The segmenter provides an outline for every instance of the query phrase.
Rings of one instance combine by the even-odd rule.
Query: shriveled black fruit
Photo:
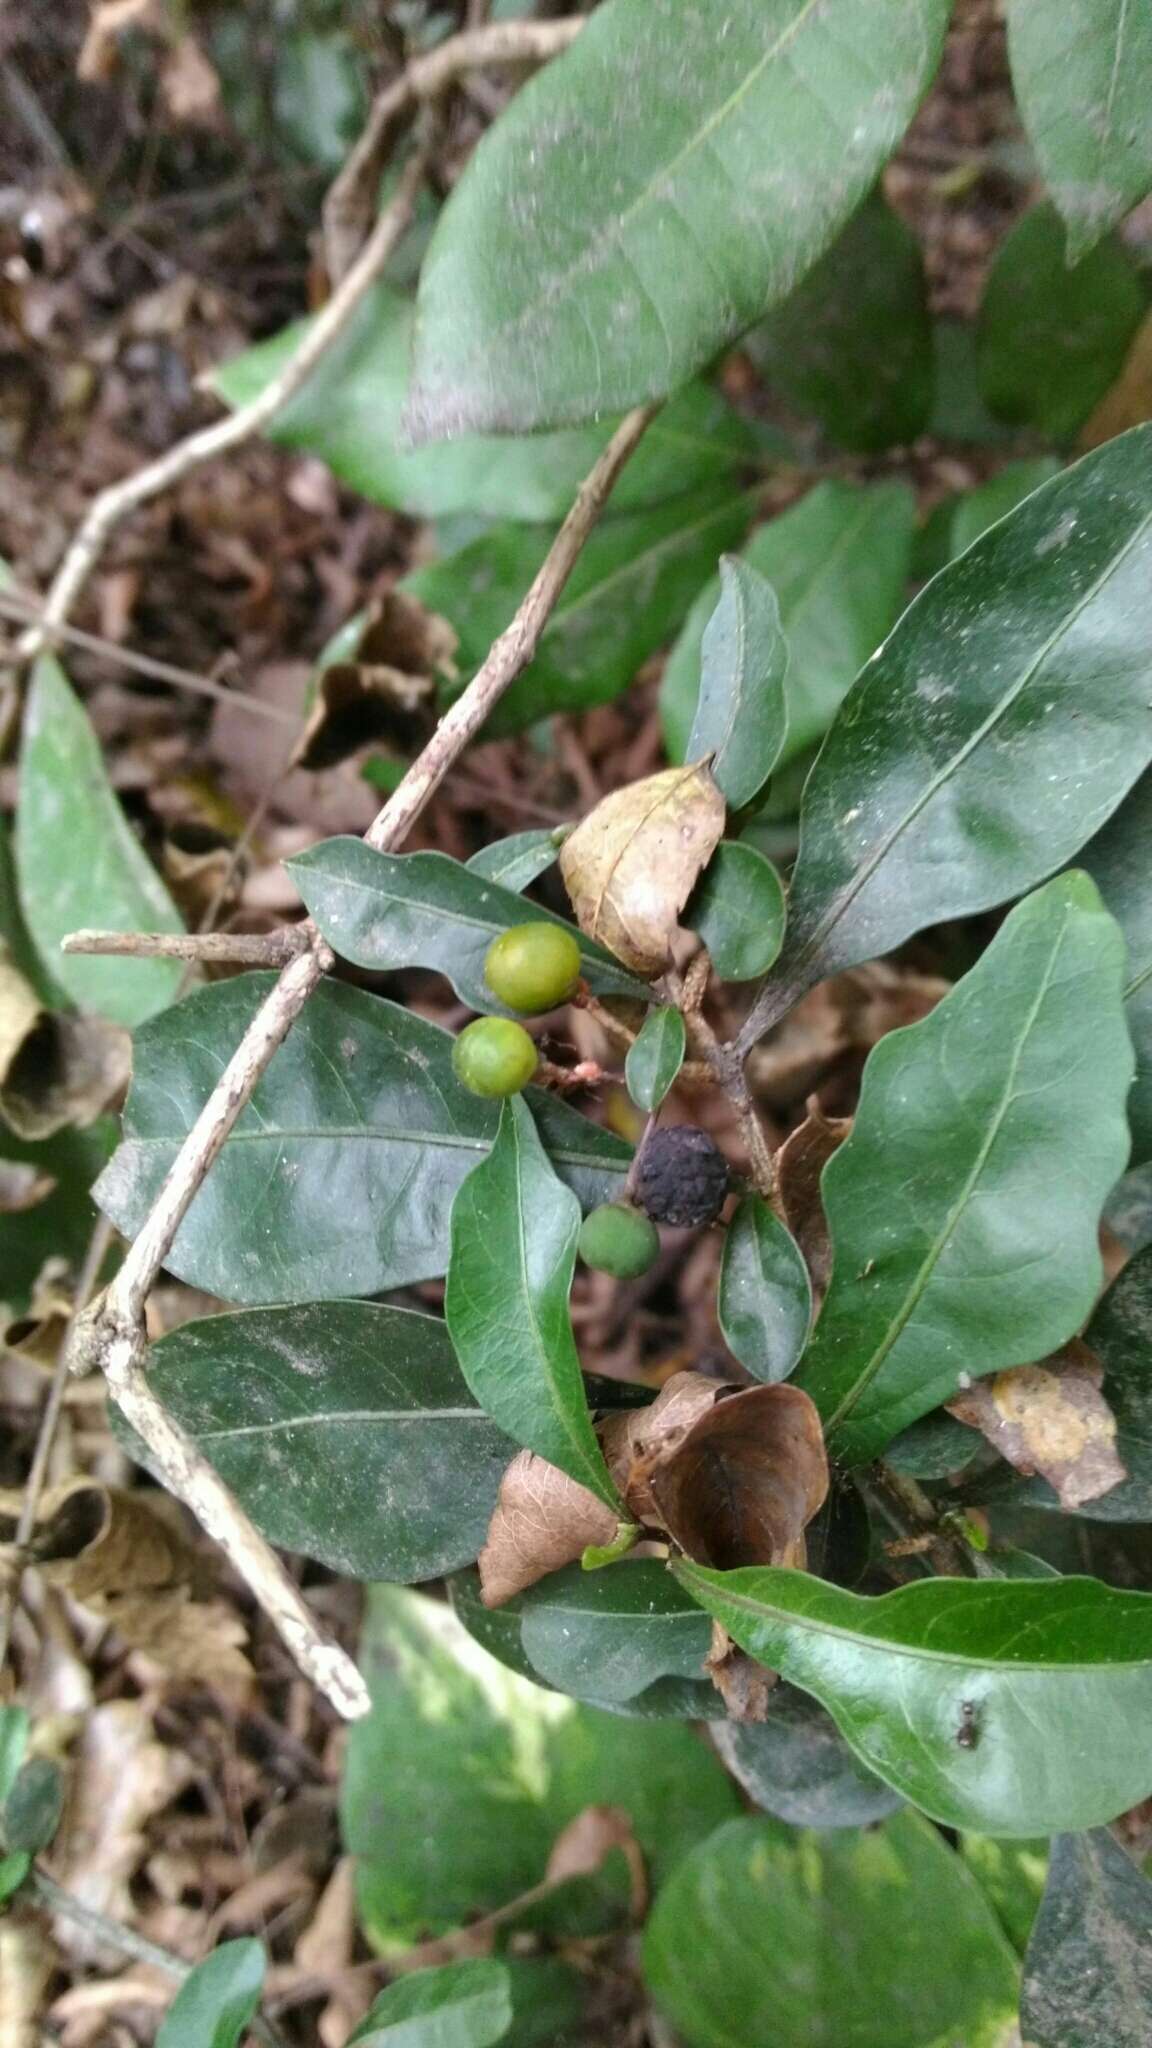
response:
[[[727,1160],[707,1134],[694,1126],[682,1125],[658,1129],[649,1137],[641,1156],[635,1192],[636,1202],[654,1222],[685,1227],[710,1224],[718,1215],[728,1191],[729,1178]]]

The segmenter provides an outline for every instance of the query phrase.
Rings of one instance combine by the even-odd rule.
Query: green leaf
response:
[[[861,1766],[824,1709],[807,1694],[779,1681],[771,1690],[763,1723],[722,1722],[712,1732],[712,1741],[725,1764],[754,1804],[791,1826],[819,1829],[870,1826],[896,1810],[902,1801],[887,1785]]]
[[[109,783],[95,732],[57,661],[45,655],[35,664],[24,716],[15,843],[21,905],[34,944],[50,976],[82,1009],[97,1011],[131,1029],[172,1002],[184,971],[180,962],[160,959],[132,960],[61,954],[62,937],[79,928],[180,932],[183,928],[180,916],[131,829]]]
[[[975,1881],[937,1832],[913,1814],[899,1814],[877,1829],[828,1835],[794,1834],[775,1821],[749,1818],[727,1824],[689,1856],[658,1900],[645,1934],[644,1971],[657,2005],[670,2017],[688,2048],[748,2048],[752,2042],[779,2048],[816,2048],[998,2048],[1014,2011],[1016,1963]]]
[[[462,1373],[477,1400],[518,1445],[533,1450],[615,1508],[620,1505],[591,1423],[568,1307],[581,1219],[580,1202],[555,1174],[526,1102],[515,1096],[503,1103],[498,1134],[488,1156],[463,1182],[453,1203],[445,1314]]]
[[[960,1836],[957,1849],[983,1889],[1014,1948],[1021,1954],[1026,1950],[1031,1930],[1044,1893],[1050,1848],[1046,1839],[1012,1841],[965,1833]]]
[[[504,1964],[510,1979],[514,2016],[512,2030],[506,2037],[505,2048],[586,2048],[587,2038],[583,2024],[590,1986],[580,1970],[547,1955],[505,1957]]]
[[[498,1125],[498,1107],[460,1089],[451,1070],[452,1035],[380,998],[327,980],[314,994],[258,1086],[182,1226],[165,1266],[183,1279],[225,1299],[251,1303],[385,1292],[446,1271],[451,1200],[465,1175],[487,1151]],[[134,1077],[124,1115],[124,1142],[98,1184],[97,1198],[118,1227],[131,1236],[146,1216],[172,1160],[275,978],[257,973],[210,985],[145,1027],[136,1039]],[[565,1105],[532,1091],[544,1139],[557,1170],[588,1207],[615,1195],[631,1156],[630,1148]]]
[[[731,809],[738,810],[750,804],[763,787],[784,750],[788,725],[785,685],[789,651],[781,628],[778,602],[771,584],[745,560],[727,555],[720,562],[721,595],[702,638],[699,698],[686,754],[692,762],[709,756],[713,777]]]
[[[156,2036],[156,2048],[237,2048],[258,2008],[267,1963],[262,1945],[252,1938],[226,1942],[193,1969],[181,1987]]]
[[[1051,1353],[1077,1331],[1090,1311],[1102,1281],[1097,1227],[1104,1202],[1128,1155],[1125,1103],[1133,1065],[1120,999],[1123,958],[1119,934],[1088,877],[1071,872],[1052,881],[1014,909],[979,962],[925,1020],[884,1038],[868,1058],[853,1132],[826,1167],[821,1184],[834,1253],[832,1283],[797,1382],[817,1401],[836,1455],[854,1464],[876,1456],[893,1436],[955,1393],[963,1375],[980,1376]]]
[[[399,1978],[378,1996],[365,2019],[349,2037],[347,2048],[489,2048],[507,2035],[513,2016],[509,1973],[503,1964],[488,1958],[420,1970]]]
[[[347,1302],[318,1302],[297,1307],[256,1309],[188,1322],[156,1344],[150,1356],[151,1379],[158,1396],[225,1481],[268,1540],[352,1578],[427,1581],[473,1560],[483,1545],[502,1475],[516,1449],[473,1402],[458,1369],[444,1322],[405,1308]],[[132,1447],[131,1432],[121,1423],[117,1432]]]
[[[821,1700],[862,1762],[908,1799],[945,1824],[1000,1836],[1023,1836],[1096,1825],[1152,1793],[1152,1763],[1144,1733],[1152,1695],[1152,1595],[1116,1591],[1093,1579],[995,1580],[924,1579],[877,1598],[858,1596],[791,1570],[752,1567],[720,1574],[683,1560],[675,1568],[679,1580],[749,1654]]]
[[[685,0],[613,0],[596,13],[573,47],[529,83],[483,139],[442,214],[425,263],[419,299],[414,386],[407,417],[418,439],[439,439],[473,429],[508,431],[594,417],[673,390],[794,285],[870,186],[912,116],[938,60],[948,8],[939,0],[733,0],[719,35],[712,14]]]
[[[1042,205],[1025,215],[1009,233],[990,272],[980,312],[977,344],[981,387],[991,412],[1011,425],[1033,427],[1059,442],[1072,439],[1118,376],[1146,309],[1146,296],[1133,260],[1117,240],[1103,241],[1070,269],[1064,228],[1053,207]]]
[[[773,584],[789,649],[786,691],[788,734],[778,766],[795,759],[825,731],[858,670],[884,638],[901,609],[915,526],[915,501],[906,484],[890,482],[860,486],[830,481],[816,485],[796,506],[756,530],[740,557]],[[669,658],[661,687],[661,712],[669,757],[675,761],[690,758],[688,743],[698,699],[703,635],[722,593],[718,576],[700,595]]]
[[[753,1193],[744,1198],[736,1209],[725,1237],[719,1281],[718,1318],[729,1349],[751,1375],[759,1381],[778,1382],[788,1378],[800,1357],[809,1333],[813,1309],[811,1282],[803,1255],[791,1234],[760,1195]]]
[[[1041,8],[1025,0],[1007,0],[1008,31],[1013,83],[1020,110],[1045,180],[1068,226],[1069,258],[1074,262],[1152,188],[1152,140],[1146,120],[1152,74],[1152,25],[1145,10],[1127,0],[1052,0]]]
[[[1025,1959],[1021,2009],[1022,2034],[1033,2048],[1138,2048],[1146,2040],[1152,2003],[1152,1948],[1148,1945],[1152,1918],[1152,1886],[1105,1827],[1081,1835],[1060,1835],[1052,1846],[1047,1887]]]
[[[475,1011],[513,1015],[494,998],[484,979],[485,956],[492,942],[505,930],[531,919],[556,924],[579,940],[584,975],[595,992],[646,997],[646,986],[627,973],[611,955],[564,920],[535,905],[528,912],[521,896],[437,851],[395,855],[378,852],[359,838],[347,836],[322,841],[285,862],[308,908],[336,953],[358,965],[380,971],[416,965],[444,973],[458,994]]]
[[[985,482],[964,493],[951,508],[949,559],[962,554],[992,526],[1011,512],[1038,488],[1059,473],[1061,465],[1055,457],[1037,456],[1010,463]]]
[[[56,1833],[62,1815],[64,1792],[60,1766],[46,1758],[36,1757],[24,1762],[3,1803],[1,1832],[7,1850],[35,1854],[48,1845]]]
[[[751,515],[753,499],[724,483],[672,498],[651,509],[625,513],[601,523],[594,531],[547,623],[535,658],[502,699],[485,730],[486,735],[515,732],[553,713],[582,711],[617,697],[651,654],[675,633],[722,551],[740,545]],[[544,559],[553,536],[550,528],[503,524],[467,544],[460,551],[405,578],[402,585],[431,610],[448,618],[460,637],[456,658],[463,684],[480,667],[493,641],[509,624]]]
[[[940,1479],[962,1470],[981,1448],[981,1440],[977,1432],[956,1420],[943,1409],[939,1409],[915,1422],[888,1443],[884,1452],[885,1464],[895,1471],[924,1479]]]
[[[493,842],[473,854],[466,863],[469,870],[507,889],[519,892],[526,888],[555,863],[563,835],[547,828],[524,831]]]
[[[22,1768],[30,1729],[30,1718],[25,1708],[0,1704],[0,1809],[4,1806]]]
[[[745,337],[743,344],[771,386],[800,411],[814,415],[834,441],[851,450],[867,454],[914,441],[926,429],[932,410],[935,382],[934,341],[923,260],[918,239],[877,193],[868,199],[799,286],[769,318]]]
[[[1096,882],[1107,907],[1118,920],[1127,945],[1126,1014],[1136,1053],[1136,1079],[1127,1105],[1132,1139],[1132,1166],[1152,1158],[1152,874],[1149,869],[1149,847],[1152,843],[1152,773],[1144,774],[1101,833],[1084,850],[1079,862]]]
[[[1021,893],[1066,862],[1111,814],[1152,754],[1152,428],[1142,427],[1112,441],[1045,485],[926,586],[849,695],[806,786],[778,992],[755,1020],[761,1031],[814,981],[891,950],[919,928],[984,909]]]
[[[1095,1311],[1085,1333],[1085,1340],[1104,1366],[1103,1395],[1117,1422],[1117,1453],[1129,1476],[1106,1493],[1077,1506],[1077,1515],[1093,1521],[1145,1524],[1152,1522],[1152,1249],[1149,1245],[1125,1265]],[[1052,1488],[1040,1476],[1012,1483],[1012,1499],[1059,1511],[1060,1504]]]
[[[309,381],[267,429],[272,441],[321,457],[341,480],[373,501],[435,520],[464,512],[527,523],[564,518],[583,480],[618,424],[617,418],[549,434],[502,437],[464,436],[447,443],[413,450],[404,444],[401,421],[407,395],[415,308],[408,296],[382,283],[374,287]],[[676,494],[705,487],[734,472],[755,450],[751,429],[714,388],[697,382],[680,391],[652,424],[613,491],[614,513],[660,505]],[[237,408],[257,396],[293,355],[312,321],[299,321],[215,370],[210,381],[224,402]]]
[[[32,1865],[32,1859],[27,1852],[13,1852],[12,1854],[0,1856],[0,1906],[12,1897],[26,1880]]]
[[[663,1565],[654,1560],[626,1560],[606,1570],[586,1574],[578,1567],[550,1576],[524,1596],[520,1604],[522,1649],[534,1671],[560,1691],[601,1704],[631,1701],[662,1677],[700,1680],[710,1645],[710,1627],[698,1604],[678,1588]]]
[[[342,1802],[346,1847],[360,1861],[359,1894],[370,1939],[386,1951],[447,1930],[506,1903],[542,1880],[557,1832],[591,1804],[617,1804],[629,1814],[655,1885],[660,1886],[680,1856],[736,1810],[735,1794],[718,1763],[688,1727],[607,1716],[515,1675],[481,1649],[447,1606],[401,1589],[377,1587],[370,1593],[361,1660],[372,1691],[372,1712],[350,1730]],[[617,1921],[627,1913],[627,1881],[604,1872]]]
[[[710,954],[716,972],[722,979],[736,982],[752,980],[765,973],[778,956],[783,942],[787,910],[784,888],[776,868],[754,845],[728,841],[719,844],[683,913],[684,925],[695,931]]]
[[[650,1113],[659,1107],[674,1083],[685,1058],[687,1030],[680,1010],[664,1007],[650,1012],[625,1061],[625,1075],[628,1092],[639,1107]]]

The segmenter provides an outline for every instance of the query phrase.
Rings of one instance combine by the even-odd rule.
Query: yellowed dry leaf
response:
[[[505,1471],[485,1543],[477,1561],[483,1604],[494,1609],[546,1576],[581,1557],[585,1547],[611,1544],[617,1533],[617,1517],[599,1498],[538,1455],[522,1450]]]
[[[666,770],[609,794],[565,840],[558,859],[579,926],[635,972],[652,978],[670,964],[679,927],[679,914],[724,831],[725,803],[706,765],[696,764]]]
[[[1116,1421],[1101,1391],[1103,1367],[1086,1344],[1074,1340],[1040,1364],[1013,1368],[977,1381],[945,1405],[953,1416],[981,1432],[1000,1454],[1022,1474],[1041,1474],[1055,1490],[1064,1508],[1070,1511],[1105,1494],[1128,1475],[1116,1451]]]

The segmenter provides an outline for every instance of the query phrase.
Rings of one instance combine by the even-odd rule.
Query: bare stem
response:
[[[688,990],[674,969],[664,977],[664,984],[673,1000],[684,1008],[690,1043],[736,1110],[748,1155],[753,1182],[758,1191],[779,1214],[780,1201],[775,1165],[756,1106],[747,1083],[742,1057],[732,1047],[722,1043],[696,1003],[687,1001]]]
[[[484,66],[514,66],[542,63],[567,48],[584,26],[582,16],[549,22],[512,21],[471,28],[449,39],[424,56],[415,58],[377,97],[363,131],[328,194],[324,207],[325,252],[330,278],[335,282],[348,274],[375,208],[380,174],[391,147],[422,105],[440,97],[461,75]]]
[[[233,933],[144,933],[82,929],[67,935],[61,943],[62,953],[71,954],[145,958],[172,958],[190,961],[263,967],[283,966],[309,947],[311,937],[304,926],[290,926],[265,934]]]

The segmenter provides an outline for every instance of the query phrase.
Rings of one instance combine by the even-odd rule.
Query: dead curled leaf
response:
[[[711,1681],[723,1700],[730,1720],[742,1723],[759,1723],[767,1720],[771,1694],[779,1679],[776,1672],[758,1663],[735,1644],[719,1622],[714,1622],[711,1647],[704,1664]]]
[[[436,718],[437,678],[455,681],[458,636],[449,623],[398,588],[381,599],[362,620],[352,643],[322,671],[311,712],[291,764],[314,772],[334,766],[370,743],[383,744],[402,756],[422,747]]]
[[[177,1522],[146,1497],[77,1477],[49,1490],[42,1498],[27,1555],[45,1579],[112,1624],[130,1648],[150,1658],[171,1676],[200,1676],[209,1671],[217,1684],[244,1685],[251,1669],[240,1648],[245,1631],[237,1615],[222,1601],[199,1598],[207,1589],[205,1564],[185,1540]],[[10,1560],[23,1498],[19,1491],[0,1492],[0,1566]]]
[[[722,835],[726,813],[724,801],[707,767],[700,763],[666,770],[617,790],[602,800],[565,841],[560,853],[560,869],[580,927],[635,972],[652,978],[668,967],[680,929],[678,916]]]
[[[595,1495],[532,1451],[521,1451],[505,1471],[484,1547],[478,1558],[482,1602],[489,1608],[498,1607],[548,1574],[581,1557],[586,1546],[611,1544],[617,1532],[617,1516]]]
[[[778,1187],[786,1221],[802,1251],[817,1294],[826,1290],[831,1271],[832,1251],[821,1191],[821,1178],[825,1165],[851,1132],[852,1119],[825,1116],[815,1095],[808,1100],[806,1119],[786,1139],[775,1156]]]
[[[1128,1475],[1116,1452],[1116,1421],[1102,1393],[1103,1366],[1086,1344],[1076,1338],[1040,1364],[1012,1368],[979,1380],[945,1405],[950,1414],[978,1431],[1019,1473],[1042,1475],[1054,1489],[1063,1507],[1070,1512],[1108,1492]]]
[[[126,1087],[130,1073],[130,1035],[120,1027],[100,1018],[51,1013],[45,1007],[0,941],[0,1115],[19,1139],[39,1143],[69,1125],[82,1127],[92,1122]]]
[[[580,1811],[557,1836],[550,1852],[545,1874],[546,1884],[557,1885],[573,1878],[597,1874],[613,1850],[620,1849],[628,1866],[631,1886],[631,1909],[634,1919],[641,1922],[647,1910],[648,1890],[643,1855],[634,1833],[630,1815],[623,1808],[607,1805],[594,1805]]]

